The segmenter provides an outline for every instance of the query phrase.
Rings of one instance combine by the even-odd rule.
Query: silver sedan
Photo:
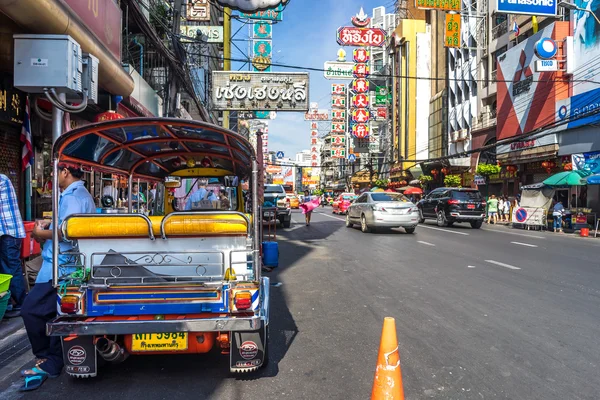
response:
[[[360,224],[362,232],[367,233],[376,228],[388,228],[401,227],[405,229],[406,233],[413,234],[418,224],[419,215],[417,206],[403,195],[399,193],[377,192],[367,192],[362,194],[350,205],[346,218],[346,226],[351,228],[355,224]]]

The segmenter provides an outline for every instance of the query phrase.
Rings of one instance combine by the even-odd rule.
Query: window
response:
[[[278,185],[265,185],[264,192],[265,193],[278,193],[285,194],[285,192],[282,186]]]
[[[367,197],[367,196],[368,195],[364,194],[357,198],[358,199],[354,202],[357,203],[366,203]]]
[[[408,198],[407,198],[403,195],[399,193],[372,193],[371,196],[372,200],[376,202],[409,202]]]
[[[482,199],[481,195],[479,191],[453,191],[452,194],[452,198],[454,199],[466,201],[481,201]]]

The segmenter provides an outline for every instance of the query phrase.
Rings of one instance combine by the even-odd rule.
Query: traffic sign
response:
[[[349,154],[348,157],[349,162],[354,162],[356,161],[356,157],[355,154]]]
[[[284,158],[284,152],[282,151],[278,151],[276,154],[277,159],[281,159]]]

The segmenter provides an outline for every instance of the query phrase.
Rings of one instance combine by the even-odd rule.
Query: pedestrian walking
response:
[[[498,221],[498,200],[495,195],[491,195],[490,199],[487,201],[488,211],[488,224],[490,224],[492,220],[496,225]]]
[[[26,296],[26,288],[23,276],[20,255],[22,241],[26,236],[24,226],[18,205],[14,188],[9,178],[5,174],[0,174],[0,273],[13,276],[12,277],[9,289],[11,293],[12,306],[5,313],[5,318],[14,318],[20,315],[22,306]]]
[[[36,365],[32,368],[20,371],[26,382],[19,390],[28,391],[38,389],[48,377],[58,377],[62,371],[63,365],[62,349],[60,337],[46,337],[46,324],[56,316],[57,311],[56,307],[57,291],[52,285],[53,271],[53,263],[52,226],[45,221],[37,221],[32,234],[36,240],[45,240],[42,254],[43,262],[34,286],[24,302],[21,313],[33,352],[37,359]],[[66,165],[60,165],[58,179],[61,192],[57,211],[59,225],[71,214],[91,214],[95,213],[94,199],[85,188],[82,180],[83,172],[78,168]],[[62,235],[59,230],[60,246],[59,264],[69,264],[68,256],[64,252],[76,250],[71,242],[62,240]],[[62,268],[61,273],[66,274],[74,272]]]
[[[503,196],[499,196],[498,201],[498,213],[499,221],[502,222],[504,221],[504,198]]]
[[[556,233],[558,228],[558,232],[561,233],[563,232],[562,227],[562,218],[564,214],[564,205],[563,207],[561,200],[557,201],[553,208],[553,224],[554,232]]]
[[[312,209],[310,210],[307,209],[305,212],[305,218],[306,226],[310,226],[310,224],[312,213]],[[311,202],[311,198],[310,193],[308,190],[305,190],[305,194],[304,196],[303,203],[307,203]]]
[[[504,196],[503,201],[503,218],[504,222],[508,223],[510,220],[511,215],[510,213],[511,207],[509,199],[507,196]]]

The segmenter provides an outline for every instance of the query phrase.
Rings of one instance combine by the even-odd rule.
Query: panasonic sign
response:
[[[523,14],[541,16],[557,16],[557,6],[558,0],[497,0],[497,12],[502,13]]]

